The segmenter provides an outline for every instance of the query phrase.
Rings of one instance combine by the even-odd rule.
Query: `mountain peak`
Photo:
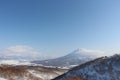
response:
[[[79,49],[74,50],[73,53],[77,53],[81,52],[81,49],[77,48]]]

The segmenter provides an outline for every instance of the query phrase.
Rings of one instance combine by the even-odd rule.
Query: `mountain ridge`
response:
[[[101,57],[91,61],[85,63],[73,68],[66,73],[52,80],[120,80],[120,76],[119,78],[120,74],[120,55],[117,54],[110,57],[108,57],[104,56],[106,57]]]

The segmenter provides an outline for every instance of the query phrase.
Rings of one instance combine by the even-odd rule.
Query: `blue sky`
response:
[[[0,49],[5,48],[10,46],[23,45],[30,46],[40,52],[43,53],[50,55],[63,55],[68,53],[75,49],[79,48],[83,48],[96,50],[100,50],[110,52],[119,52],[120,50],[120,1],[118,0],[1,0],[0,3]]]

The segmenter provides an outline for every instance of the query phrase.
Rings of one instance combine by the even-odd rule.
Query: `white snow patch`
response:
[[[24,61],[12,60],[0,60],[0,64],[1,64],[14,65],[30,65],[33,64],[28,61]]]
[[[0,78],[0,80],[6,80],[8,79],[2,78]]]
[[[29,70],[29,71],[31,74],[44,80],[47,80],[55,78],[57,76],[50,74],[49,76],[49,73],[47,74],[41,72],[41,73],[34,70]]]

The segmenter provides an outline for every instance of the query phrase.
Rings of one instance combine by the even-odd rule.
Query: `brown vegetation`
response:
[[[0,65],[0,77],[4,78],[8,80],[19,80],[17,79],[26,80],[44,80],[42,79],[41,78],[30,73],[29,70],[33,70],[39,73],[40,76],[41,74],[43,74],[41,75],[46,74],[50,76],[52,73],[54,77],[55,75],[55,77],[61,74],[58,74],[59,72],[62,73],[66,71],[67,70],[64,70],[56,68],[49,68],[37,66],[18,66],[4,65]]]

